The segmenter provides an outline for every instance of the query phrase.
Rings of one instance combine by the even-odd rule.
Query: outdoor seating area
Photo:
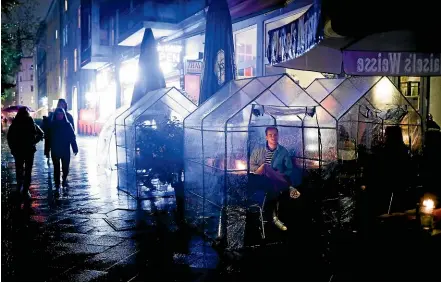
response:
[[[235,250],[246,247],[245,236],[247,216],[250,212],[255,213],[261,239],[266,240],[266,221],[263,216],[266,195],[250,193],[250,158],[253,151],[265,144],[265,129],[270,126],[277,127],[279,134],[279,143],[289,151],[294,167],[294,174],[299,181],[299,189],[307,193],[308,203],[319,203],[315,216],[332,226],[336,221],[350,224],[353,220],[359,180],[362,174],[357,160],[382,142],[386,127],[394,125],[402,129],[404,142],[414,152],[421,147],[421,116],[387,77],[357,77],[333,79],[315,79],[305,90],[286,74],[230,81],[206,102],[197,107],[185,95],[175,88],[166,88],[150,92],[132,106],[114,114],[114,124],[105,125],[99,141],[99,149],[110,154],[101,158],[100,165],[107,173],[117,170],[117,188],[140,200],[156,197],[158,192],[181,198],[181,191],[177,192],[175,186],[183,190],[185,217],[188,224],[197,228],[211,239],[226,239],[227,248]]]
[[[304,176],[319,178],[318,183],[324,184],[326,178],[339,176],[341,187],[350,187],[335,170],[341,170],[340,164],[357,160],[359,151],[367,152],[381,142],[386,126],[398,125],[404,133],[404,141],[413,151],[421,148],[421,118],[418,113],[401,93],[387,77],[354,77],[342,79],[316,79],[306,90],[298,86],[290,76],[284,74],[231,81],[185,119],[184,124],[185,189],[186,215],[187,221],[199,228],[210,238],[227,238],[227,248],[238,249],[245,247],[244,233],[248,203],[247,187],[250,170],[250,156],[254,148],[265,143],[265,129],[269,126],[276,126],[279,131],[279,143],[288,149],[300,174]],[[349,172],[349,184],[355,177],[358,172]],[[326,197],[327,193],[317,188],[317,196]],[[305,187],[312,186],[309,178]]]

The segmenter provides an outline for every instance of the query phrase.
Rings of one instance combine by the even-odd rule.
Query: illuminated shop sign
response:
[[[181,59],[182,46],[178,45],[159,45],[157,49],[158,51],[159,57],[159,61],[162,62],[166,61],[167,62],[176,64],[180,63]]]
[[[186,73],[189,74],[201,74],[202,72],[203,65],[202,61],[198,60],[188,60],[186,66]]]
[[[158,45],[158,49],[157,47],[158,53],[159,61],[161,68],[165,75],[177,69],[179,64],[181,63],[181,58],[182,46],[180,45]]]
[[[441,53],[426,53],[404,52],[378,52],[356,51],[343,51],[344,70],[346,74],[355,75],[374,75],[397,76],[441,76]]]

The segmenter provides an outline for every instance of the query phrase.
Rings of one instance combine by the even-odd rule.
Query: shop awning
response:
[[[283,7],[287,1],[285,0],[228,0],[228,5],[230,8],[230,13],[233,21],[241,18],[248,17],[254,14],[260,14],[279,8]]]
[[[269,42],[267,49],[267,58],[271,65],[278,67],[338,74],[343,73],[354,75],[377,75],[398,76],[402,75],[425,76],[441,76],[441,44],[434,43],[432,38],[426,36],[426,31],[402,30],[396,30],[381,32],[369,33],[362,29],[357,37],[338,35],[332,28],[334,20],[339,20],[332,18],[332,27],[329,12],[325,18],[320,0],[316,0],[305,13],[293,22],[268,32]],[[389,30],[390,26],[385,26],[385,30]]]
[[[343,72],[350,75],[375,75],[398,76],[441,76],[441,53],[434,44],[434,51],[420,52],[421,40],[417,40],[418,36],[413,31],[390,31],[392,32],[378,33],[367,36],[359,40],[355,41],[351,38],[343,38],[339,39],[325,38],[307,52],[296,57],[273,65],[279,67],[302,70],[339,74]]]
[[[269,44],[267,48],[267,58],[271,65],[278,67],[282,67],[303,70],[324,72],[327,73],[341,73],[341,69],[342,55],[340,50],[346,46],[351,40],[326,31],[325,27],[331,28],[329,24],[325,24],[321,8],[321,0],[316,0],[301,16],[292,22],[268,32]]]

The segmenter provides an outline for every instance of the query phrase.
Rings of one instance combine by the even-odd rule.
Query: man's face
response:
[[[59,120],[63,120],[64,118],[64,114],[62,112],[58,112],[56,116],[56,119]]]
[[[66,109],[67,107],[66,108],[66,103],[65,103],[61,101],[59,101],[57,105],[57,108],[61,108]]]
[[[269,129],[267,132],[266,139],[269,145],[270,145],[274,146],[278,144],[278,131],[275,129]]]

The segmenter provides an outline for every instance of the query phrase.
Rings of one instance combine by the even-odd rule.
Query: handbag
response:
[[[35,145],[41,141],[42,141],[44,137],[44,133],[42,129],[36,124],[34,123],[35,132],[34,139],[34,145]]]

